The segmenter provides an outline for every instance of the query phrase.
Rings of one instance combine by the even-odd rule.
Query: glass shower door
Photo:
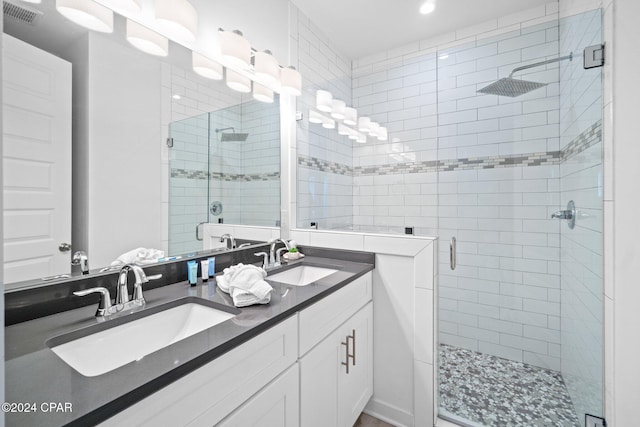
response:
[[[506,426],[555,425],[584,426],[584,413],[602,415],[602,241],[601,68],[583,69],[582,49],[601,42],[601,19],[599,10],[516,30],[438,52],[438,217],[440,244],[439,289],[439,415],[465,425]],[[576,209],[574,229],[550,215],[566,208],[568,201],[574,200]],[[450,263],[451,242],[455,236],[456,265]]]

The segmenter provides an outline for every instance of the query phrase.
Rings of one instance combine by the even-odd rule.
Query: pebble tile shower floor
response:
[[[572,402],[560,373],[538,367],[448,345],[440,345],[440,366],[439,370],[440,392],[440,407],[448,412],[473,422],[492,427],[579,427],[580,423],[576,415]]]

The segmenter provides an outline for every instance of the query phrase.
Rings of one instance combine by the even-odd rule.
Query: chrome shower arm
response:
[[[518,67],[512,70],[509,76],[510,79],[513,75],[513,74],[519,71],[536,67],[553,63],[565,60],[569,60],[572,61],[573,57],[573,53],[569,53],[571,54],[565,56],[547,60],[531,64]]]

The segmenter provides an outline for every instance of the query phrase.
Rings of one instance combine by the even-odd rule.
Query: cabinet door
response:
[[[305,427],[317,427],[338,426],[338,387],[340,362],[344,354],[341,350],[338,333],[330,335],[300,360],[300,405],[301,425]]]
[[[347,373],[346,366],[341,365],[338,387],[339,403],[339,426],[353,426],[359,416],[372,395],[373,391],[373,376],[372,355],[373,351],[372,328],[373,310],[370,302],[340,328],[342,332],[342,342],[346,342],[347,337],[349,337],[349,354],[356,357],[349,357],[349,372]],[[342,345],[340,349],[344,350],[346,346]],[[347,356],[345,352],[342,361]]]
[[[301,426],[306,427],[325,427],[329,426],[352,427],[372,395],[373,385],[372,356],[372,304],[370,302],[308,353],[300,361],[300,372]],[[350,356],[355,353],[355,366],[352,358],[347,358],[347,348]],[[349,373],[344,363],[348,363]]]
[[[299,423],[299,405],[298,393],[299,376],[298,367],[296,363],[284,373],[254,396],[218,425],[220,427],[249,427],[253,426],[268,427],[297,427]]]

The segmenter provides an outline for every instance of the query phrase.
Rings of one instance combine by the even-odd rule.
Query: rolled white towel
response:
[[[129,264],[135,264],[142,265],[154,263],[160,258],[164,258],[164,251],[156,249],[149,249],[141,247],[127,252],[119,256],[116,260],[111,263],[111,266],[115,266]]]
[[[224,270],[224,274],[216,279],[218,286],[221,290],[230,294],[236,307],[242,307],[255,304],[266,304],[270,302],[272,288],[264,279],[267,273],[261,268],[251,265],[238,264]]]

